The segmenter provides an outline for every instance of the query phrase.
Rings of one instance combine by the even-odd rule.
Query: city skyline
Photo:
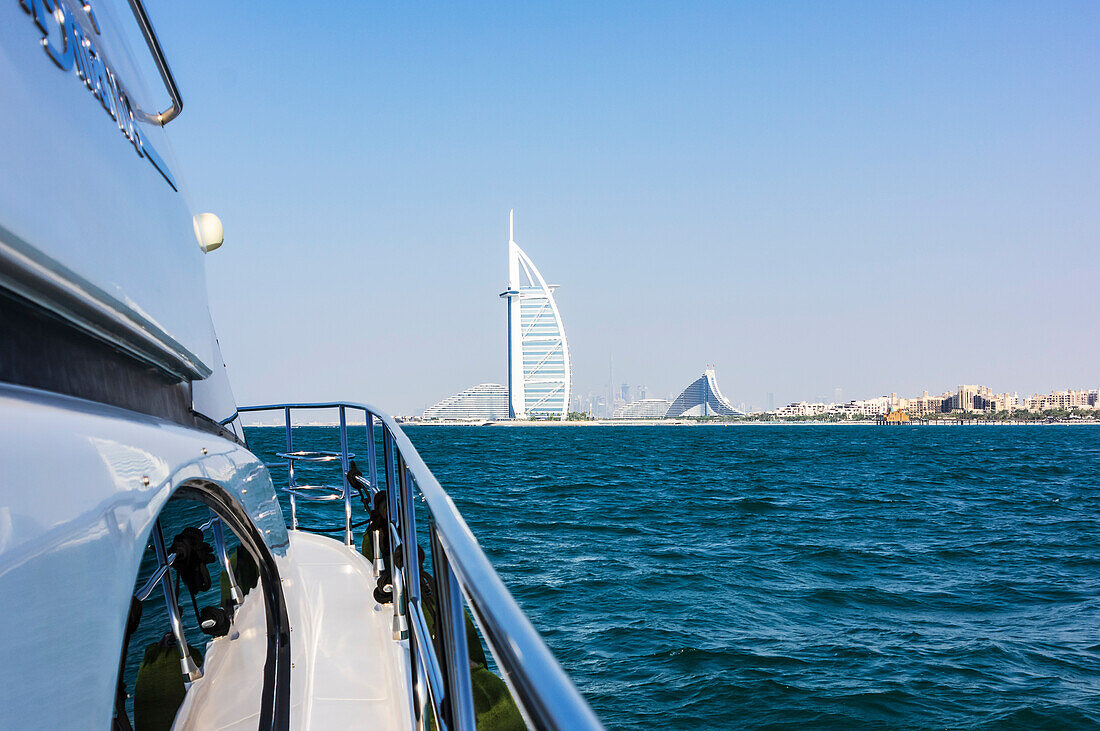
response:
[[[407,414],[487,379],[504,380],[499,322],[501,210],[522,211],[522,243],[566,290],[558,301],[568,328],[577,392],[605,391],[608,356],[624,378],[666,398],[713,361],[730,400],[761,406],[832,394],[914,393],[980,378],[1027,392],[1094,381],[1100,362],[1093,314],[1100,271],[1100,211],[1093,200],[1100,181],[1100,51],[1095,42],[1100,6],[1082,1],[1031,7],[1015,4],[700,4],[349,5],[337,30],[313,7],[275,0],[266,14],[240,6],[200,1],[149,7],[189,111],[172,124],[181,183],[196,211],[214,211],[225,223],[225,246],[205,258],[212,314],[238,402],[354,398]]]
[[[1000,391],[981,384],[960,385],[934,393],[927,389],[916,395],[895,391],[877,395],[866,394],[844,402],[841,397],[842,390],[836,387],[833,400],[820,396],[795,399],[785,403],[772,402],[763,407],[742,401],[734,406],[748,413],[787,412],[791,415],[805,415],[824,411],[812,407],[852,407],[856,410],[866,406],[869,413],[884,412],[891,409],[907,410],[916,416],[943,410],[969,411],[972,407],[958,405],[965,401],[986,402],[982,408],[995,411],[1038,410],[1057,408],[1072,408],[1082,405],[1082,398],[1087,406],[1097,406],[1100,389],[1095,383],[1091,385],[1064,386],[1028,392]],[[574,396],[575,411],[585,412],[598,418],[617,418],[612,415],[623,411],[623,407],[645,401],[661,400],[669,407],[676,397],[670,394],[669,399],[653,399],[636,393],[632,384],[623,381],[618,388],[610,408],[605,397],[592,391]],[[708,368],[704,375],[713,377],[714,369]],[[954,399],[954,405],[949,408],[945,405]]]

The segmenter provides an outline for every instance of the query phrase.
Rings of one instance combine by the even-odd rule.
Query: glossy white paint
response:
[[[207,306],[202,254],[194,244],[194,223],[185,201],[122,133],[117,122],[79,76],[77,63],[60,69],[43,48],[65,46],[53,18],[58,14],[81,27],[138,109],[154,110],[163,105],[159,79],[151,92],[139,69],[149,52],[144,46],[131,49],[121,29],[135,24],[132,10],[126,0],[90,0],[96,23],[77,0],[7,0],[0,5],[0,160],[0,285],[8,288],[107,340],[140,352],[157,346],[176,355],[204,379],[194,382],[194,410],[218,421],[234,416],[235,407]],[[155,150],[170,172],[175,167],[168,141],[161,126],[135,120],[145,148]],[[109,333],[57,298],[59,292],[112,324]],[[34,14],[50,10],[45,40]],[[125,343],[119,333],[130,333],[134,342]]]
[[[291,628],[291,727],[295,729],[375,729],[382,731],[413,728],[408,642],[392,640],[392,610],[373,601],[374,576],[369,562],[358,551],[330,538],[291,530],[286,554],[277,558]],[[237,612],[231,634],[209,642],[205,651],[204,676],[192,685],[177,716],[174,728],[241,731],[257,727],[266,648],[265,619],[261,593],[252,591]]]
[[[290,531],[290,548],[285,557],[277,559],[283,580],[283,589],[292,626],[292,727],[304,729],[413,729],[413,715],[408,642],[392,640],[392,607],[379,605],[373,598],[375,580],[371,564],[358,551],[332,539],[298,531]]]
[[[0,285],[16,292],[97,335],[160,366],[157,351],[192,378],[226,379],[208,311],[202,250],[196,245],[192,216],[183,198],[133,146],[74,70],[59,68],[43,50],[41,31],[19,0],[6,0],[0,4],[0,111],[0,258]],[[127,5],[116,0],[92,0],[101,33],[94,34],[95,44],[141,108],[155,109],[164,102],[147,90],[133,55],[149,51],[129,48],[119,28],[134,22]],[[195,409],[217,420],[233,414],[233,405],[224,401],[228,383],[200,389]],[[137,121],[140,134],[171,170],[175,167],[167,138],[159,125]],[[62,9],[91,28],[78,3],[60,0]],[[80,315],[81,307],[95,313],[95,318]]]
[[[204,652],[203,677],[192,684],[178,712],[173,727],[179,729],[257,729],[263,683],[263,671],[267,651],[266,618],[262,592],[253,590],[235,613],[231,634],[209,641]]]
[[[215,360],[211,364],[213,371],[209,377],[192,382],[192,407],[196,412],[204,415],[216,422],[221,423],[236,416],[236,403],[218,340],[211,322],[208,333],[211,342],[209,347]],[[228,427],[236,432],[239,438],[243,438],[243,431],[237,424]]]
[[[0,384],[0,589],[0,643],[5,659],[0,665],[0,706],[5,712],[4,724],[14,727],[107,728],[111,722],[119,653],[131,594],[152,523],[173,490],[190,479],[216,481],[243,504],[276,555],[285,554],[289,539],[269,475],[253,454],[226,440],[133,412],[26,388]]]

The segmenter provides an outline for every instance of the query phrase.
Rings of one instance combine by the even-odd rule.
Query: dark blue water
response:
[[[507,585],[608,728],[1071,728],[1100,726],[1100,427],[960,427],[707,426],[687,427],[409,428],[408,433],[464,515]],[[283,438],[280,430],[251,430],[249,436],[255,449]]]

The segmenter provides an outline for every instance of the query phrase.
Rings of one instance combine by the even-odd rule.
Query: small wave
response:
[[[752,498],[742,498],[734,501],[733,505],[737,510],[748,513],[764,513],[777,511],[783,508],[769,500]]]
[[[1071,705],[1024,705],[1003,713],[992,714],[990,717],[974,723],[970,728],[979,729],[1082,729],[1100,726],[1100,712],[1094,709],[1086,709]]]

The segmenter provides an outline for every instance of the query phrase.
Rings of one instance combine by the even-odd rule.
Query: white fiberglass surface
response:
[[[372,596],[376,582],[371,565],[358,551],[336,540],[292,530],[288,555],[278,560],[291,625],[292,687],[292,727],[320,729],[339,728],[411,729],[413,724],[407,641],[397,642],[392,637],[392,605],[379,605]]]
[[[43,50],[41,30],[20,2],[0,2],[0,110],[0,136],[7,142],[0,147],[0,255],[30,258],[49,278],[126,319],[141,323],[147,334],[188,356],[207,370],[220,363],[212,350],[203,257],[193,232],[191,214],[181,196],[121,132],[118,124],[72,71],[59,68]],[[111,14],[103,14],[103,35],[96,35],[121,82],[136,90],[144,82],[125,60],[125,44],[116,26],[106,23]],[[165,132],[159,125],[137,122],[144,144],[168,160],[172,158]],[[96,3],[97,13],[106,3]]]
[[[263,671],[267,650],[266,621],[263,592],[253,591],[248,593],[234,616],[232,631],[229,635],[215,639],[207,645],[203,667],[204,675],[191,686],[177,715],[173,729],[216,729],[257,728],[263,684]]]
[[[392,640],[392,605],[381,606],[372,598],[375,580],[371,566],[357,551],[329,538],[293,531],[287,556],[278,560],[291,628],[291,727],[297,729],[409,729],[413,727],[407,643]],[[222,731],[256,728],[266,648],[264,604],[261,592],[250,592],[237,613],[231,634],[208,643],[203,677],[192,685],[174,723],[174,729],[215,729]]]
[[[268,474],[252,454],[226,440],[132,412],[16,386],[0,385],[0,525],[0,643],[19,682],[0,682],[0,702],[6,727],[109,728],[113,716],[120,647],[135,580],[152,525],[175,485],[194,480],[217,482],[245,506],[276,555],[285,551],[286,533]]]

